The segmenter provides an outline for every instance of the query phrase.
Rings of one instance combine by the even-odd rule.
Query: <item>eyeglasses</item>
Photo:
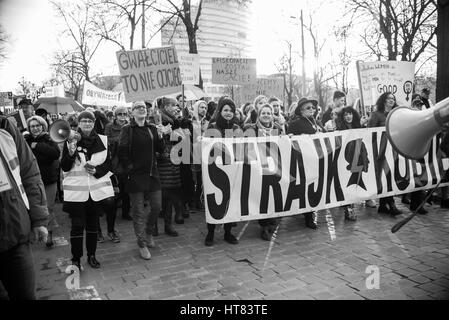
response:
[[[43,126],[40,124],[36,125],[29,126],[30,129],[39,128],[41,128]]]
[[[311,106],[307,106],[309,107],[305,107],[304,110],[311,110],[311,109],[315,110],[315,107]]]
[[[278,107],[280,107],[280,105],[272,105],[273,108]]]
[[[136,109],[146,109],[146,106],[140,105],[136,106],[135,107],[134,105],[133,110]]]
[[[126,113],[117,113],[117,116],[125,116],[128,114]]]
[[[89,119],[82,119],[84,120],[80,120],[79,123],[83,123],[88,124],[94,123],[95,122]]]

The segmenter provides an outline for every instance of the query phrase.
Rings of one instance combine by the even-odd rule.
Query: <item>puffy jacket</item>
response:
[[[12,189],[0,193],[0,252],[4,252],[22,243],[28,242],[30,238],[31,228],[42,226],[46,226],[48,222],[48,212],[46,196],[37,161],[22,135],[17,127],[4,117],[0,117],[0,159],[2,167],[4,168],[12,185]],[[18,166],[20,169],[20,181],[14,178],[13,174],[13,170],[17,170]],[[25,196],[21,191],[25,192]]]
[[[59,158],[61,153],[59,147],[50,137],[47,132],[35,138],[30,134],[25,137],[28,144],[31,148],[32,143],[36,142],[35,148],[32,148],[33,153],[37,160],[39,168],[41,173],[41,177],[44,185],[51,184],[57,182],[58,178],[59,166]]]

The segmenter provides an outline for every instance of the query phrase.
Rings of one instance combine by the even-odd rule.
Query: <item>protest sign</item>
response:
[[[39,98],[48,97],[65,97],[65,91],[63,85],[60,85],[56,86],[51,86],[45,87],[45,86],[40,90],[43,91],[39,94]]]
[[[22,132],[26,131],[28,129],[27,126],[26,120],[22,109],[19,109],[14,112],[8,114],[7,117],[11,119],[13,122],[19,129]]]
[[[284,80],[281,78],[257,78],[257,81],[258,82],[244,85],[241,90],[242,94],[241,100],[245,102],[252,102],[256,96],[260,95],[264,95],[267,97],[274,96],[282,100],[284,91]]]
[[[0,105],[1,107],[8,106],[12,106],[13,104],[13,97],[12,92],[0,92]]]
[[[437,157],[438,143],[436,137],[429,152],[421,162],[403,158],[394,151],[388,141],[384,128],[368,128],[289,137],[285,136],[239,138],[203,138],[201,147],[203,183],[206,212],[206,221],[213,224],[287,216],[351,204],[364,200],[395,195],[434,187],[443,176],[449,165],[449,159]],[[444,181],[440,186],[449,185]]]
[[[256,59],[238,58],[212,58],[212,83],[217,84],[240,85],[248,84],[252,83],[256,83]]]
[[[116,53],[126,102],[132,102],[138,100],[152,100],[161,96],[181,91],[181,86],[182,80],[177,55],[174,46],[163,47],[129,51],[120,51]]]
[[[367,62],[357,61],[357,68],[363,104],[366,106],[375,105],[376,101],[381,94],[385,92],[390,92],[396,97],[396,101],[399,106],[411,106],[411,100],[413,89],[415,62],[397,61],[387,61]]]
[[[84,82],[82,97],[82,103],[88,105],[102,106],[106,107],[121,106],[125,106],[126,104],[123,92],[118,92],[100,89],[91,83],[87,81]]]
[[[179,54],[178,56],[181,74],[182,82],[185,86],[187,84],[195,85],[199,84],[199,80],[200,60],[198,54]]]

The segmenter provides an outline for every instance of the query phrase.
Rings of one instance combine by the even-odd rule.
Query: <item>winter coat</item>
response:
[[[287,133],[290,134],[296,135],[307,134],[314,134],[319,132],[310,122],[309,120],[304,117],[300,116],[298,116],[294,121],[289,124]],[[325,131],[323,127],[319,121],[316,121],[317,126],[321,129],[321,132],[325,132]]]
[[[130,124],[123,127],[119,138],[118,155],[121,164],[125,170],[124,174],[127,176],[126,191],[132,193],[160,190],[158,168],[157,170],[156,153],[164,151],[164,141],[160,138],[156,127],[152,124],[146,122],[144,126],[139,127],[133,119]],[[150,186],[151,182],[156,183]]]
[[[9,181],[12,182],[13,188],[4,192],[0,192],[0,252],[5,252],[18,245],[29,242],[32,228],[43,226],[47,226],[48,220],[48,211],[44,185],[41,178],[39,168],[36,159],[19,130],[11,121],[4,117],[0,117],[0,143],[7,146],[8,150],[17,154],[16,161],[8,163],[0,146],[0,160],[8,175]],[[22,187],[13,182],[14,178],[10,169],[13,165],[20,168],[20,176]],[[25,191],[27,198],[28,208],[21,195],[21,188]]]
[[[119,125],[115,119],[113,122],[107,124],[105,128],[105,134],[108,138],[108,147],[111,160],[111,171],[115,174],[121,174],[125,171],[119,160],[118,155],[118,151],[119,139],[122,127],[129,123],[126,122],[124,125]]]
[[[42,180],[45,186],[57,182],[58,178],[59,170],[59,158],[61,153],[59,147],[50,137],[47,133],[43,133],[37,137],[33,137],[30,133],[25,138],[28,144],[31,148],[35,157],[36,157],[40,171]],[[32,143],[36,142],[35,148],[32,148]]]

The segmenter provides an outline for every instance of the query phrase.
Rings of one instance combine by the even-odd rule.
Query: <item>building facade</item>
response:
[[[199,28],[197,32],[197,44],[204,90],[209,95],[213,97],[222,95],[226,91],[226,86],[220,85],[215,85],[211,83],[212,70],[212,57],[240,57],[251,58],[251,42],[249,36],[249,29],[251,16],[250,3],[241,4],[241,1],[233,0],[204,0],[200,17],[198,24]],[[161,33],[162,45],[175,45],[177,52],[185,53],[189,53],[189,48],[187,36],[184,25],[180,21],[174,33],[174,22],[168,24],[163,28]],[[192,21],[196,16],[196,7],[192,11]]]

